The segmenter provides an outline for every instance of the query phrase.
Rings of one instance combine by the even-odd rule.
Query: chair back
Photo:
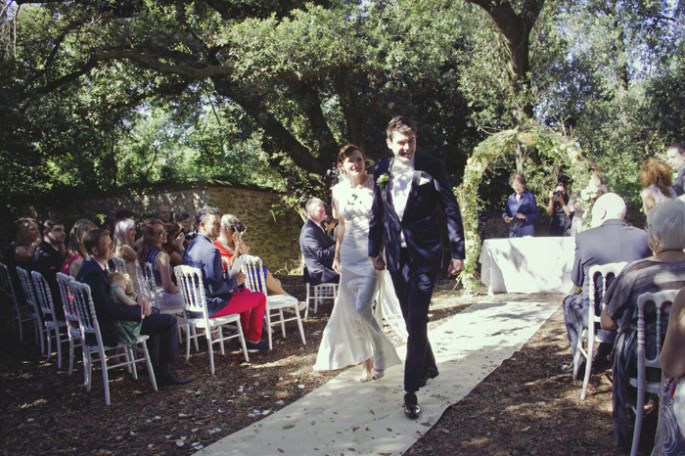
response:
[[[148,296],[151,302],[154,307],[160,308],[161,297],[157,293],[157,288],[158,288],[154,273],[153,265],[149,262],[145,262],[145,266],[142,272],[143,277],[146,284],[149,295]]]
[[[90,287],[86,284],[74,280],[68,283],[69,289],[73,297],[77,313],[81,335],[81,338],[86,341],[86,336],[89,334],[94,336],[99,346],[104,346],[91,293]]]
[[[55,321],[57,320],[54,308],[51,291],[47,282],[40,272],[36,271],[31,271],[31,276],[36,295],[36,299],[39,305],[45,320],[50,320]]]
[[[659,360],[659,356],[663,342],[663,338],[667,325],[668,317],[672,303],[679,290],[664,290],[658,292],[648,293],[644,293],[638,296],[638,332],[637,336],[638,376],[645,373],[645,368],[655,368],[660,369]],[[647,327],[646,310],[653,306],[654,310],[655,322],[656,351],[650,354],[646,353],[646,339]],[[643,363],[642,367],[639,366]]]
[[[58,272],[57,275],[57,281],[59,288],[66,321],[68,322],[70,327],[79,327],[79,323],[78,314],[73,294],[71,292],[69,283],[76,280],[69,275]]]
[[[15,293],[8,266],[3,263],[0,263],[0,285],[5,293],[12,301],[12,305],[18,305]]]
[[[114,268],[113,272],[119,272],[117,273],[127,274],[126,264],[124,259],[117,257],[113,257],[112,260],[112,264]]]
[[[16,268],[18,277],[26,298],[27,303],[36,315],[41,316],[40,308],[36,298],[36,295],[34,287],[28,271],[18,266]],[[41,321],[39,326],[42,326],[42,321]]]
[[[203,279],[201,269],[186,265],[180,265],[173,268],[177,279],[177,285],[183,297],[184,305],[184,311],[198,313],[202,314],[203,318],[208,318],[207,304]]]
[[[136,289],[137,294],[146,297],[150,301],[153,306],[156,306],[156,295],[153,291],[153,289],[150,285],[145,272],[138,261],[135,261],[136,275],[137,291]]]
[[[595,321],[599,321],[604,305],[604,297],[609,286],[622,270],[626,266],[627,262],[615,262],[602,265],[595,265],[589,268],[589,308],[594,310],[594,317]]]
[[[261,292],[266,295],[267,294],[266,287],[266,276],[265,276],[261,258],[253,255],[243,255],[240,257],[243,262],[243,266],[242,270],[246,276],[246,286],[250,291],[257,292]]]

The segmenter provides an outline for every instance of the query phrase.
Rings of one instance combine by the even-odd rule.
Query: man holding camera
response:
[[[213,207],[204,207],[197,212],[198,233],[185,251],[182,263],[202,270],[204,277],[204,285],[208,311],[210,318],[239,313],[241,317],[241,324],[246,333],[246,343],[248,351],[252,352],[268,349],[268,344],[261,341],[262,326],[265,313],[266,297],[262,292],[252,292],[244,288],[245,274],[240,272],[230,278],[225,275],[222,265],[220,252],[212,242],[217,239],[221,227],[220,223],[219,210]]]
[[[548,215],[551,217],[549,232],[549,236],[569,236],[571,231],[573,212],[573,203],[569,201],[565,184],[559,181],[556,185],[555,190],[550,192],[550,199],[547,210]]]

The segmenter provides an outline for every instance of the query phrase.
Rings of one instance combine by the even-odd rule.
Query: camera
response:
[[[241,223],[243,222],[238,221],[231,225],[230,227],[232,231],[241,233],[245,231],[246,229],[246,227]]]
[[[555,191],[557,190],[553,191],[553,197],[561,197],[563,196],[563,192],[561,191]]]
[[[181,232],[183,234],[185,241],[191,241],[195,238],[196,234],[195,232],[186,232],[186,231],[182,229]]]

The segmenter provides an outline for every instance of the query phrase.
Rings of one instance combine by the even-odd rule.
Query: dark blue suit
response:
[[[631,226],[624,220],[618,219],[608,219],[600,226],[576,234],[576,243],[574,263],[572,271],[572,280],[575,285],[582,288],[581,294],[567,296],[564,300],[564,314],[569,340],[573,353],[575,353],[578,335],[583,329],[588,327],[589,283],[589,271],[592,266],[618,262],[630,262],[645,258],[652,254],[647,242],[647,235],[645,231]],[[613,343],[615,332],[602,331],[599,338],[606,343]]]
[[[92,297],[103,341],[106,345],[113,346],[118,345],[118,340],[112,329],[113,320],[141,321],[141,306],[129,306],[121,303],[113,302],[110,298],[110,283],[106,274],[100,266],[98,262],[91,258],[84,262],[76,278],[90,287]],[[178,336],[177,320],[173,315],[153,313],[143,320],[141,334],[150,335],[147,344],[158,379],[165,378],[170,375],[169,363],[178,359]]]
[[[386,263],[390,272],[408,330],[407,354],[404,379],[405,391],[414,392],[419,389],[422,380],[430,370],[437,368],[427,335],[428,309],[437,276],[442,266],[442,248],[441,235],[436,216],[436,210],[440,205],[445,216],[452,258],[463,259],[465,255],[463,229],[459,207],[455,198],[443,163],[439,159],[415,153],[413,178],[403,216],[400,221],[393,204],[389,184],[379,185],[378,180],[381,175],[389,176],[394,158],[382,161],[374,166],[373,177],[375,183],[373,205],[370,217],[369,257],[377,257],[385,246]],[[401,232],[405,235],[406,249],[401,247]]]
[[[220,253],[217,248],[208,237],[202,234],[197,234],[193,240],[186,249],[182,259],[182,263],[202,270],[209,315],[212,316],[224,308],[230,300],[231,296],[230,292],[236,291],[238,287],[237,283],[235,279],[225,278]]]
[[[332,268],[335,251],[335,240],[326,234],[319,224],[308,218],[301,230],[299,238],[299,242],[308,276],[308,282],[313,285],[317,285],[322,283],[335,282],[339,281],[339,275]]]

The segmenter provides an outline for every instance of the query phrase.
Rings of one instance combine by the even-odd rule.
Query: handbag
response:
[[[506,223],[507,229],[512,232],[515,233],[522,227],[524,223],[522,219],[516,217],[512,217],[508,223]]]

